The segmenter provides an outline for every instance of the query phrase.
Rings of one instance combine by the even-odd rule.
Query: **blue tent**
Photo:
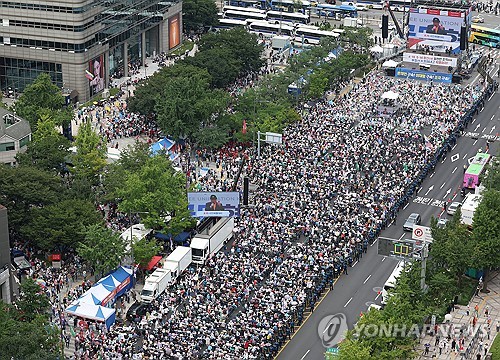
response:
[[[152,144],[150,148],[152,155],[155,155],[161,152],[166,152],[169,156],[170,160],[172,161],[176,159],[178,155],[175,153],[170,151],[175,144],[175,141],[169,139],[165,137],[157,142]]]
[[[174,237],[172,239],[172,234],[165,234],[158,232],[155,235],[156,238],[163,241],[170,241],[171,237],[173,242],[181,244],[185,244],[186,242],[191,236],[190,232],[182,232]]]
[[[115,279],[120,283],[116,288],[116,297],[120,296],[127,292],[128,290],[134,286],[134,273],[132,269],[127,267],[120,266],[120,267],[109,275]]]
[[[80,303],[76,302],[66,308],[65,312],[75,316],[97,321],[104,322],[108,329],[115,323],[116,313],[115,309],[105,307],[86,303]]]

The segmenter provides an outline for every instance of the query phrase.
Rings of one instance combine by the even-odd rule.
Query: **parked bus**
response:
[[[480,181],[479,177],[483,174],[490,159],[492,155],[485,153],[477,153],[464,174],[463,183],[464,188],[474,189],[478,186]]]
[[[332,31],[327,31],[316,29],[309,27],[299,27],[295,31],[295,42],[301,42],[305,44],[309,44],[316,45],[320,43],[321,38],[328,37],[333,38],[337,38],[341,35]]]
[[[258,8],[246,7],[233,6],[227,5],[229,6],[224,6],[223,11],[223,12],[231,10],[232,11],[248,12],[255,13],[264,14],[266,13],[265,10],[257,9]]]
[[[382,299],[381,303],[385,305],[387,302],[390,296],[389,291],[395,288],[397,281],[397,280],[403,271],[405,267],[405,265],[404,261],[400,261],[395,268],[385,283],[382,292]]]
[[[247,20],[227,19],[219,19],[219,24],[213,28],[218,29],[231,29],[236,27],[240,27],[240,26],[245,28],[247,25]]]
[[[271,36],[279,34],[283,35],[292,36],[294,28],[290,25],[286,23],[277,24],[273,23],[270,23],[266,21],[251,21],[248,26],[248,31],[255,33],[265,36]]]
[[[309,1],[304,0],[300,1],[288,0],[259,0],[261,9],[271,10],[275,10],[279,11],[280,10],[288,12],[301,12],[305,14],[311,5]]]
[[[308,15],[300,13],[292,12],[293,13],[278,11],[268,11],[267,14],[268,21],[273,21],[279,23],[279,21],[290,22],[297,24],[305,24],[309,23],[310,18]]]
[[[268,18],[266,14],[244,11],[226,10],[228,11],[224,11],[224,15],[223,13],[224,18],[228,19],[247,20],[259,20],[264,21]]]
[[[229,0],[228,3],[230,6],[241,7],[250,8],[254,8],[258,7],[259,3],[259,1],[257,0]]]
[[[357,0],[356,3],[365,5],[368,9],[375,9],[380,10],[384,9],[384,2],[379,0]]]
[[[316,12],[318,16],[329,17],[335,18],[339,20],[346,17],[357,17],[357,11],[356,7],[347,5],[338,5],[322,4],[318,4],[315,8]]]
[[[500,29],[496,29],[488,28],[474,24],[472,24],[471,27],[469,41],[473,43],[491,47],[496,48],[500,48]]]

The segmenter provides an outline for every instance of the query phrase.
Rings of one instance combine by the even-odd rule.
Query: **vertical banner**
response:
[[[173,49],[174,48],[180,44],[181,38],[180,19],[180,15],[179,13],[175,15],[168,19],[169,33],[169,50]]]
[[[101,55],[95,58],[89,62],[88,70],[87,70],[85,75],[89,82],[90,93],[90,97],[92,97],[96,94],[104,90],[105,85],[105,81],[104,72],[105,71],[104,56],[102,53]]]

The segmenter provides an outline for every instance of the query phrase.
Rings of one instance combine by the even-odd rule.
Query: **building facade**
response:
[[[169,51],[179,46],[182,41],[182,1],[140,0],[46,0],[39,1],[23,0],[0,0],[0,89],[4,92],[20,92],[41,73],[48,73],[55,84],[62,88],[71,90],[73,101],[85,102],[108,87],[111,77],[117,78],[128,75],[129,64],[143,65],[146,57]]]
[[[16,161],[15,157],[20,152],[26,151],[28,144],[31,140],[32,135],[30,126],[28,121],[20,118],[14,114],[0,107],[0,164],[15,165]]]
[[[4,206],[0,205],[0,300],[6,303],[10,303],[12,298],[12,293],[10,279],[10,249],[9,238],[8,223],[7,210]]]

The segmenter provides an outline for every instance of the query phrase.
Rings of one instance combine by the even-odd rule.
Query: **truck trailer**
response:
[[[232,238],[234,227],[234,218],[230,217],[226,218],[222,218],[213,226],[202,233],[195,236],[191,241],[192,257],[193,262],[197,264],[203,264],[211,256],[219,251],[224,244]]]
[[[141,293],[141,300],[146,303],[150,303],[161,295],[169,285],[171,281],[171,274],[169,270],[165,269],[156,269],[150,276],[146,278],[145,284]]]

